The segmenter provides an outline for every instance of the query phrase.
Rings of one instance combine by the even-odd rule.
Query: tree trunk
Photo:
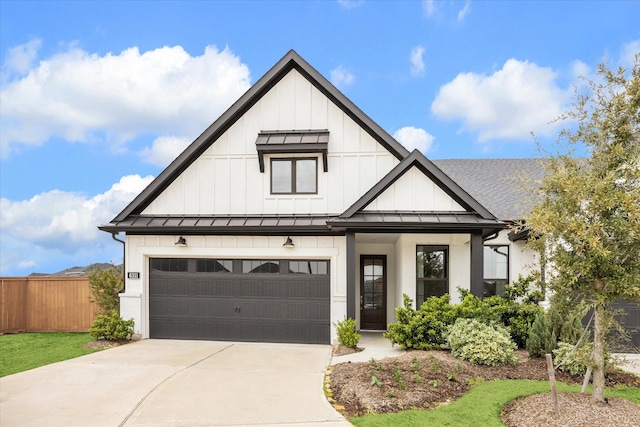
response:
[[[599,302],[594,307],[595,312],[594,333],[594,343],[592,355],[592,359],[594,363],[593,376],[593,390],[592,399],[598,402],[604,402],[604,388],[605,384],[604,367],[604,344],[606,333],[606,319],[605,308],[603,304]]]

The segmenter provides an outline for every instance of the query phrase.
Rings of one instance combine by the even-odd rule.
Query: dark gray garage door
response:
[[[631,341],[624,343],[615,343],[615,351],[638,352],[640,349],[640,307],[638,304],[621,301],[612,304],[612,308],[616,313],[616,317],[622,326],[626,329],[630,336]]]
[[[156,258],[150,260],[149,311],[151,338],[194,339],[302,343],[330,343],[330,294],[329,261],[321,260],[238,260],[216,259],[176,259]]]

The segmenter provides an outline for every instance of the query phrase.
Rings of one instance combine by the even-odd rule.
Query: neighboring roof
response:
[[[501,220],[518,220],[523,219],[523,214],[532,208],[531,194],[521,178],[526,177],[534,182],[539,181],[544,175],[543,163],[545,159],[525,158],[523,159],[467,159],[435,160],[431,161],[475,199]]]
[[[118,215],[113,219],[112,223],[120,222],[129,216],[139,214],[156,198],[190,165],[270,90],[293,69],[297,70],[303,76],[317,89],[326,96],[354,121],[398,159],[402,159],[410,153],[389,134],[370,118],[316,70],[293,50],[291,50],[280,60],[190,145],[146,188]]]
[[[114,264],[108,263],[94,263],[87,266],[81,267],[77,266],[65,269],[55,273],[41,273],[35,272],[30,274],[29,276],[67,276],[65,277],[74,276],[87,276],[89,272],[95,269],[99,268],[105,270],[112,268]]]
[[[109,225],[99,226],[100,230],[108,232],[119,232],[123,231],[129,234],[181,234],[185,235],[196,234],[260,234],[264,233],[289,235],[306,234],[330,234],[331,230],[327,226],[327,221],[335,217],[327,215],[272,215],[232,216],[228,215],[196,216],[190,215],[178,216],[174,215],[160,216],[131,216],[121,221],[113,222]]]
[[[414,150],[411,154],[404,159],[357,201],[342,214],[339,217],[347,219],[363,209],[388,188],[409,170],[413,167],[417,167],[421,171],[459,204],[464,207],[467,211],[478,214],[481,218],[489,220],[496,220],[495,216],[446,174],[444,173],[418,150]]]

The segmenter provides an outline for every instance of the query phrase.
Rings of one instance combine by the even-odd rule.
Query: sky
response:
[[[634,53],[640,52],[640,1],[375,1],[371,0],[303,1],[24,1],[0,0],[0,276],[22,276],[35,272],[50,273],[95,262],[122,263],[122,245],[96,227],[109,222],[189,144],[289,50],[294,49],[384,129],[410,149],[417,148],[430,158],[523,158],[539,156],[538,147],[552,147],[560,130],[568,124],[553,120],[569,108],[575,87],[581,87],[580,76],[593,78],[598,63],[606,59],[611,67],[630,66]]]

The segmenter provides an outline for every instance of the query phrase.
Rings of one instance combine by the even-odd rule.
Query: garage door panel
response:
[[[150,276],[149,304],[150,334],[152,338],[172,338],[252,341],[320,343],[330,343],[330,283],[328,275],[259,273],[243,273],[188,271],[177,272],[152,270]],[[197,265],[190,261],[188,265]]]

